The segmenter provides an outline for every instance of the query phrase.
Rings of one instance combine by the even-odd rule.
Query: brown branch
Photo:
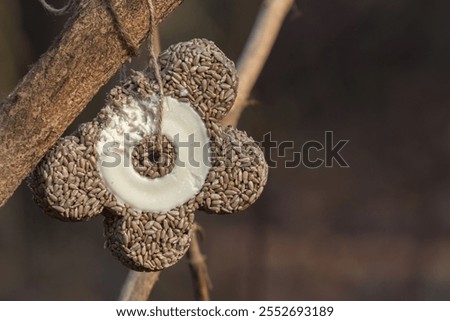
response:
[[[194,291],[195,299],[205,301],[210,299],[209,291],[211,290],[212,286],[211,280],[208,271],[208,269],[205,258],[201,251],[199,242],[198,238],[198,234],[201,234],[201,228],[196,224],[191,238],[191,244],[187,253],[192,276],[194,285]]]
[[[50,148],[85,107],[97,92],[114,74],[125,61],[130,58],[149,33],[150,21],[148,4],[146,0],[82,0],[78,12],[71,18],[62,34],[51,48],[39,60],[0,106],[0,207],[4,204],[45,153]],[[158,24],[184,0],[154,0],[155,10]]]
[[[254,85],[261,72],[281,27],[283,21],[293,4],[294,0],[265,0],[261,8],[254,26],[248,40],[245,48],[238,62],[238,69],[240,80],[238,97],[231,112],[222,124],[230,124],[236,126],[242,112],[247,105],[247,100]],[[211,283],[206,263],[204,257],[201,252],[197,236],[198,231],[194,231],[192,238],[191,245],[188,252],[189,262],[194,283],[195,293],[196,300],[209,300],[209,291],[211,288]],[[138,272],[131,271],[124,285],[122,292],[130,291],[126,293],[140,292],[143,288],[148,287],[145,291],[145,295],[141,297],[143,299],[148,298],[155,282],[150,281],[154,278],[153,273],[142,274]],[[131,294],[127,296],[121,295],[121,299],[134,296]],[[140,283],[133,280],[140,278]]]
[[[231,125],[236,126],[242,112],[247,106],[247,101],[254,85],[260,74],[274,44],[285,17],[292,7],[294,0],[265,0],[262,5],[259,13],[243,52],[241,55],[237,65],[239,76],[239,85],[237,98],[232,110],[222,122],[225,125]]]
[[[120,295],[119,300],[124,301],[144,301],[148,299],[153,288],[155,284],[159,278],[160,272],[142,272],[130,271],[125,282]]]

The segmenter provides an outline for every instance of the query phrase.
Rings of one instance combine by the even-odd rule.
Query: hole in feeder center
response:
[[[154,135],[144,137],[133,149],[132,154],[132,163],[134,168],[140,175],[154,179],[168,174],[174,169],[176,158],[176,153],[175,148],[171,141],[165,136],[162,137],[161,146],[157,146],[157,137]]]

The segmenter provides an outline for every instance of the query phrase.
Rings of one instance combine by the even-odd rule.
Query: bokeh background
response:
[[[259,141],[268,130],[277,141],[293,140],[298,151],[307,140],[323,141],[325,131],[332,130],[336,139],[351,140],[341,152],[351,168],[285,169],[280,159],[277,167],[271,169],[268,186],[259,202],[242,214],[222,217],[198,213],[197,220],[206,231],[202,247],[207,258],[214,287],[211,298],[219,300],[450,300],[450,125],[450,19],[450,2],[438,0],[296,0],[296,6],[285,22],[268,62],[252,94],[253,105],[245,111],[239,126]],[[23,185],[0,211],[0,300],[115,300],[128,271],[103,249],[102,218],[79,224],[63,223],[45,216],[34,204],[27,187]],[[5,97],[60,32],[67,17],[56,17],[44,11],[36,0],[0,0],[0,98]],[[162,47],[195,37],[204,37],[215,41],[231,59],[238,59],[262,0],[185,0],[184,4],[164,22],[161,28]],[[187,262],[184,258],[179,264],[164,271],[150,299],[169,300],[193,299],[192,283]],[[72,131],[78,123],[90,120],[102,105],[105,94],[118,81],[117,77],[104,87],[68,131]],[[143,57],[135,59],[134,68],[144,68]],[[56,0],[50,3],[59,5],[64,2]]]

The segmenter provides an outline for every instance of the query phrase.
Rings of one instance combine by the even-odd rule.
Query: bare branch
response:
[[[231,112],[222,124],[230,124],[236,126],[242,112],[247,105],[247,100],[254,85],[265,63],[281,27],[283,21],[293,4],[294,0],[265,0],[261,8],[254,26],[245,48],[238,62],[238,70],[240,78],[238,97]],[[194,283],[195,294],[196,300],[210,300],[209,292],[212,287],[205,259],[201,252],[197,236],[198,231],[194,231],[188,253],[190,267]],[[128,297],[132,297],[134,292],[140,292],[143,287],[146,293],[143,297],[148,298],[154,284],[151,280],[154,278],[153,273],[139,274],[141,273],[131,271],[122,291],[122,294],[127,291],[131,294],[127,296],[121,295],[121,299]],[[133,279],[140,279],[142,285]]]
[[[194,293],[196,300],[200,300],[205,301],[210,299],[209,292],[212,287],[211,280],[208,271],[208,269],[205,258],[202,253],[200,247],[198,236],[201,232],[201,228],[197,225],[194,226],[194,231],[191,238],[191,244],[187,253],[192,276],[194,284]]]
[[[120,295],[119,300],[124,301],[144,301],[148,299],[153,288],[155,284],[159,278],[160,272],[142,272],[130,271],[125,282]]]
[[[239,75],[239,85],[237,98],[232,110],[222,122],[225,125],[231,125],[236,126],[242,112],[247,105],[247,100],[255,83],[259,76],[274,44],[282,24],[286,16],[293,4],[295,0],[265,0],[263,3],[257,18],[243,52],[238,62],[237,67]]]
[[[63,133],[103,85],[110,79],[123,63],[133,55],[147,36],[150,26],[149,10],[147,0],[82,0],[77,12],[70,20],[62,34],[51,48],[37,62],[9,96],[0,105],[0,206],[2,206],[45,153]],[[175,9],[184,0],[153,0],[158,24]]]

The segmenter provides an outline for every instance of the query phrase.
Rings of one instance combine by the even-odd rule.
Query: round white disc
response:
[[[159,178],[153,179],[143,176],[136,172],[131,161],[131,154],[134,148],[144,137],[154,134],[157,105],[156,97],[154,96],[149,100],[138,100],[132,99],[128,105],[124,106],[120,113],[113,113],[107,126],[100,133],[96,149],[98,153],[98,170],[110,192],[114,194],[117,200],[132,207],[136,210],[156,212],[165,212],[183,204],[196,195],[202,188],[211,166],[208,156],[210,142],[204,122],[189,103],[180,102],[170,97],[165,97],[164,104],[162,127],[162,132],[174,145],[177,157],[173,170],[168,174]]]

